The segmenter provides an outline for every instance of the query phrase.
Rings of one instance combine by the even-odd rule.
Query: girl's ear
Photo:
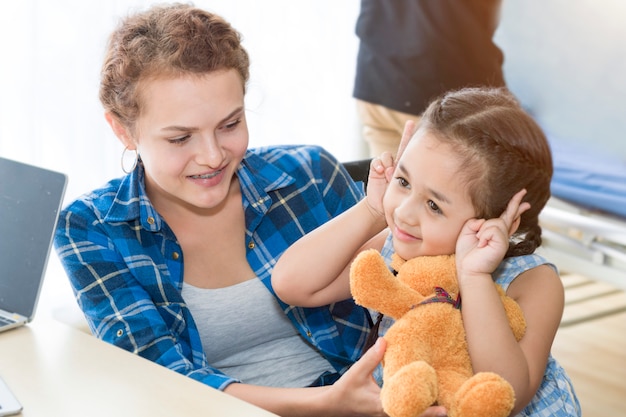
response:
[[[105,118],[107,122],[116,136],[122,143],[126,147],[131,150],[136,150],[136,145],[130,134],[128,132],[127,128],[121,124],[117,118],[110,112],[105,112]]]

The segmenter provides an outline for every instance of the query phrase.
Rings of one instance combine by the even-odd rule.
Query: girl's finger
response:
[[[522,213],[526,211],[530,208],[530,204],[526,202],[522,204],[522,198],[526,195],[527,191],[524,189],[522,189],[512,197],[507,206],[507,207],[500,217],[505,222],[508,228],[514,221],[521,216]]]

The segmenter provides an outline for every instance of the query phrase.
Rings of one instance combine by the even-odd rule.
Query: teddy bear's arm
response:
[[[413,306],[422,301],[424,297],[397,279],[389,269],[377,250],[371,249],[358,255],[351,266],[350,277],[351,292],[357,304],[376,310],[395,319],[401,317]]]

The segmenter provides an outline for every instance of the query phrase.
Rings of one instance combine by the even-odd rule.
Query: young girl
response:
[[[396,167],[388,154],[372,161],[367,197],[349,210],[301,239],[284,253],[274,270],[272,280],[275,291],[286,302],[297,305],[323,305],[349,297],[349,266],[358,252],[370,248],[379,249],[388,261],[394,251],[404,259],[427,255],[456,254],[457,271],[463,305],[462,311],[473,370],[497,372],[510,382],[515,390],[516,402],[512,415],[535,416],[580,416],[580,407],[568,376],[549,353],[563,312],[564,292],[556,268],[533,252],[542,243],[538,216],[550,196],[552,165],[550,149],[542,130],[521,108],[513,97],[503,89],[466,89],[448,93],[431,103],[423,115],[418,129],[399,156]],[[527,323],[527,332],[519,343],[514,339],[493,284],[494,279],[522,307]],[[409,126],[403,139],[403,146],[412,130]],[[316,271],[313,278],[302,271]]]

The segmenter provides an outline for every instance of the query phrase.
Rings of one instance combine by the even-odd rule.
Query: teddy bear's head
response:
[[[458,294],[459,290],[456,272],[455,255],[425,256],[419,256],[406,261],[394,254],[392,260],[391,266],[397,273],[397,279],[423,295],[432,293],[434,287],[440,287],[451,293]]]

